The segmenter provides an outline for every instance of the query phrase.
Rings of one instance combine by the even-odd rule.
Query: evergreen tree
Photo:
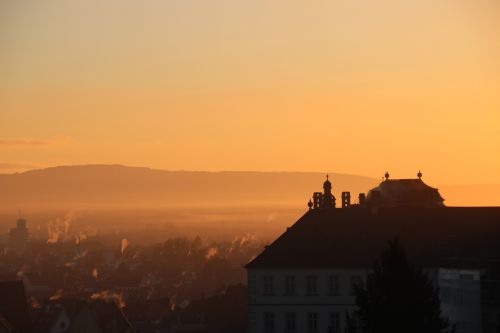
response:
[[[358,331],[357,324],[355,318],[353,318],[349,311],[346,312],[345,327],[345,333],[357,333]]]
[[[408,260],[405,252],[397,240],[389,241],[388,248],[383,251],[380,262],[376,261],[372,272],[368,274],[366,284],[355,286],[356,302],[358,306],[359,331],[370,333],[445,333],[454,332],[454,328],[450,325],[449,321],[441,316],[440,303],[438,292],[425,272],[411,264]]]

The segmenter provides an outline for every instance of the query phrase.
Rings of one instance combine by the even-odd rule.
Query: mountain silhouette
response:
[[[210,205],[219,206],[264,205],[268,206],[285,205],[305,208],[310,195],[315,191],[321,191],[325,173],[311,172],[236,172],[230,171],[214,172],[192,171],[172,171],[117,165],[82,165],[78,166],[61,166],[12,174],[0,174],[0,210],[24,208],[98,208],[145,207],[198,206]],[[500,206],[500,185],[490,184],[488,185],[437,185],[448,206]],[[341,191],[350,191],[353,203],[357,202],[358,193],[367,191],[377,185],[381,180],[368,177],[348,174],[330,173],[333,186],[333,193],[340,203]]]
[[[326,173],[306,172],[230,172],[166,171],[140,167],[131,167],[119,165],[83,165],[81,166],[62,166],[11,174],[0,174],[0,197],[1,207],[10,209],[29,206],[46,207],[59,207],[84,206],[93,207],[120,206],[151,207],[181,205],[271,205],[276,204],[301,205],[305,207],[311,193],[320,190]],[[378,183],[377,179],[354,175],[330,173],[335,195],[340,198],[340,191],[350,191],[355,201],[359,192],[365,192]]]

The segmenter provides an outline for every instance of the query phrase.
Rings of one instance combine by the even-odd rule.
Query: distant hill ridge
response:
[[[313,191],[321,191],[325,173],[313,172],[275,172],[229,171],[212,172],[198,171],[173,171],[118,165],[77,165],[75,166],[60,166],[12,174],[0,174],[0,209],[12,209],[34,207],[45,208],[98,207],[163,207],[187,205],[282,205],[305,206]],[[482,206],[500,206],[500,185],[450,185],[428,184],[438,188],[445,199],[445,205]],[[358,193],[367,191],[377,185],[380,179],[348,174],[330,173],[334,192],[339,205],[341,191],[350,191],[353,202],[356,202]]]
[[[156,206],[217,204],[223,205],[256,204],[268,204],[279,203],[296,205],[305,204],[313,191],[321,191],[325,173],[313,172],[278,172],[226,171],[215,172],[193,171],[170,171],[138,167],[131,167],[120,165],[79,165],[54,167],[12,174],[0,174],[0,197],[1,205],[73,205],[104,206],[109,205]],[[365,192],[376,184],[378,180],[368,177],[344,174],[330,173],[336,195],[343,191],[352,191],[354,199],[358,192]]]

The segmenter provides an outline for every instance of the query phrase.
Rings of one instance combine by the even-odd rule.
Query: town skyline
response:
[[[29,0],[0,2],[0,332],[35,333],[304,333],[477,333],[499,333],[500,323],[500,0],[271,0]]]

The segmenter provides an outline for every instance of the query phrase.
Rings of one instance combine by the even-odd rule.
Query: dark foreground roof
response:
[[[32,327],[23,282],[21,281],[6,281],[4,282],[0,282],[0,314],[10,326],[14,328],[14,332],[23,333],[33,332]]]
[[[59,300],[51,300],[44,304],[42,308],[37,311],[35,323],[39,331],[49,331],[56,323],[62,311],[69,317],[70,322],[69,331],[78,331],[82,325],[90,325],[89,319],[92,323],[103,332],[134,332],[133,328],[126,317],[117,304],[111,301],[98,300],[88,301],[77,299],[63,299]],[[91,317],[81,315],[87,311]]]
[[[245,267],[251,269],[300,269],[369,268],[390,239],[398,237],[413,261],[422,266],[431,267],[444,266],[483,267],[485,263],[500,262],[500,207],[483,208],[477,207],[405,208],[379,208],[375,213],[372,209],[358,208],[310,210]]]

